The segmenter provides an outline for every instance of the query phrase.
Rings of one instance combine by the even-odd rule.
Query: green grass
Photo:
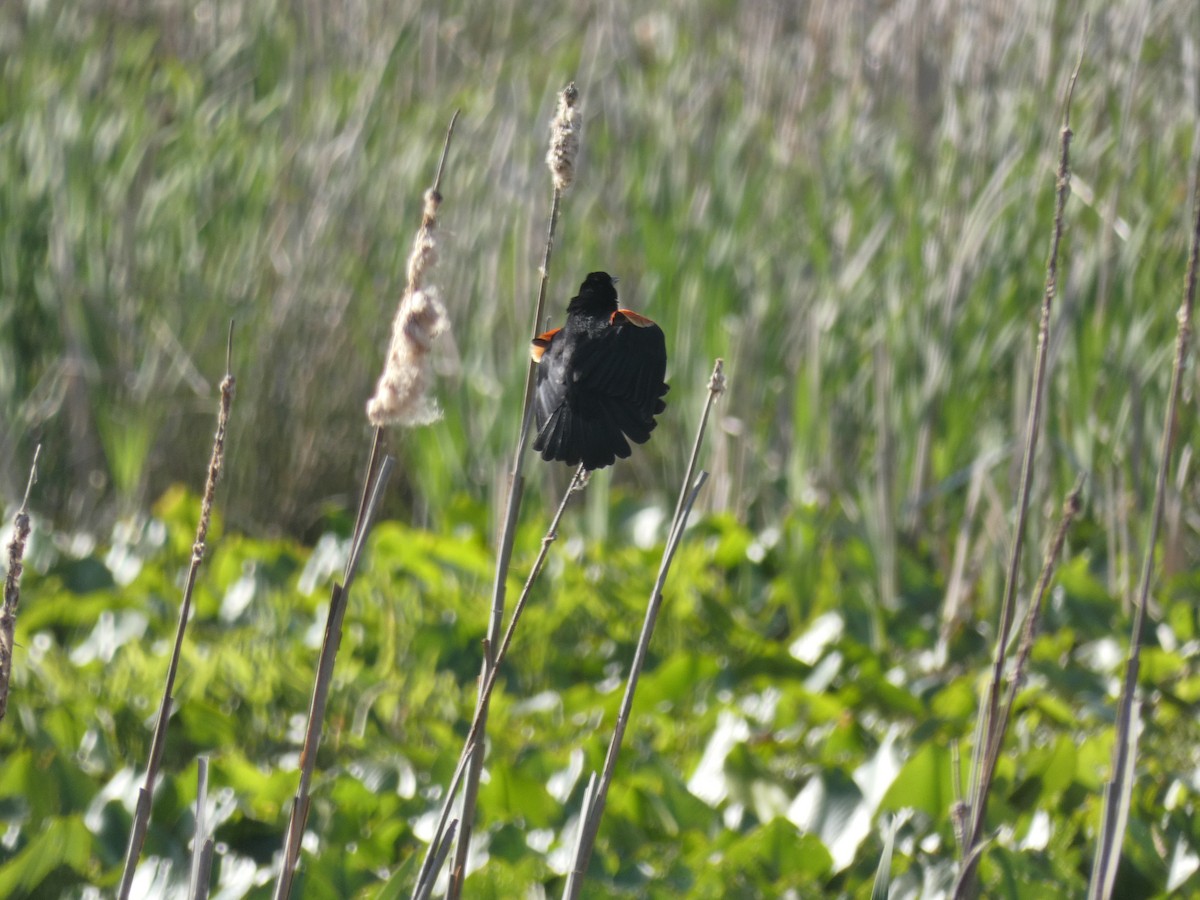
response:
[[[490,782],[480,803],[493,861],[468,885],[472,894],[558,884],[544,853],[523,843],[538,828],[560,837],[580,792],[549,801],[545,784],[578,747],[595,767],[618,699],[596,688],[630,649],[656,555],[628,544],[637,511],[670,503],[715,355],[725,357],[730,388],[710,435],[705,521],[684,546],[617,783],[592,867],[599,891],[868,897],[883,832],[876,821],[848,867],[832,871],[816,825],[797,836],[776,818],[803,789],[853,797],[851,775],[894,735],[912,795],[870,809],[917,809],[898,834],[892,875],[901,886],[943,877],[954,856],[945,792],[949,740],[968,740],[1002,582],[1052,210],[1060,99],[1086,10],[1093,22],[1074,105],[1073,177],[1025,574],[1029,583],[1062,497],[1081,471],[1089,476],[1086,512],[1071,537],[992,799],[990,820],[1015,830],[990,846],[981,872],[989,896],[1074,895],[1086,879],[1111,739],[1110,679],[1146,528],[1186,251],[1196,142],[1193,4],[1170,0],[1152,8],[1140,42],[1141,3],[1015,4],[984,14],[955,6],[937,15],[908,5],[675,3],[663,8],[452,3],[306,7],[266,1],[140,10],[52,1],[0,10],[0,497],[16,505],[38,440],[44,444],[34,502],[42,544],[27,574],[1,796],[12,836],[0,850],[0,888],[55,893],[114,880],[129,814],[96,792],[142,760],[195,513],[168,489],[200,484],[231,317],[238,388],[218,509],[226,525],[203,575],[149,854],[183,861],[196,753],[214,752],[214,782],[237,799],[217,838],[262,867],[277,848],[294,779],[294,716],[306,708],[319,596],[296,586],[311,544],[352,515],[370,434],[363,409],[381,365],[411,239],[452,110],[463,110],[444,180],[438,284],[454,324],[437,360],[441,424],[391,436],[400,463],[391,488],[383,526],[348,618],[312,826],[327,844],[307,865],[307,896],[370,895],[382,875],[421,848],[414,825],[447,779],[477,674],[498,483],[514,438],[550,188],[543,158],[555,91],[575,78],[586,117],[581,167],[558,230],[549,305],[556,322],[584,274],[600,267],[620,276],[623,303],[652,315],[668,334],[670,405],[652,442],[590,488],[553,560],[547,601],[531,610],[522,657],[498,697]],[[1197,493],[1188,474],[1173,478],[1157,599],[1163,624],[1145,658],[1148,718],[1120,896],[1163,896],[1171,854],[1196,846],[1187,747],[1195,747]],[[724,762],[730,794],[710,808],[683,788],[725,712],[753,724]],[[137,547],[147,566],[130,586],[109,583],[111,526],[158,504],[168,542]],[[967,607],[943,670],[929,667],[959,529],[969,536]],[[845,629],[821,654],[833,674],[822,688],[786,648],[827,612]],[[538,467],[517,551],[527,561],[566,475]],[[250,610],[226,622],[220,604],[239,577],[257,588]],[[107,615],[122,638],[106,660],[85,654]],[[101,534],[99,551],[53,550],[47,535]],[[1018,849],[1039,809],[1053,824],[1045,849]],[[965,516],[970,468],[986,471],[978,513]],[[1194,398],[1186,400],[1178,447],[1195,444]],[[558,698],[548,713],[518,706],[543,690]],[[61,864],[44,862],[45,834],[61,834]]]
[[[35,439],[45,440],[43,501],[64,526],[104,524],[115,509],[138,509],[175,480],[193,481],[196,428],[223,366],[225,324],[235,318],[241,417],[234,424],[226,508],[233,523],[314,535],[329,507],[346,507],[366,429],[361,410],[380,362],[412,232],[452,108],[464,110],[445,185],[442,285],[456,328],[441,364],[445,425],[404,442],[396,512],[431,521],[454,490],[485,498],[509,444],[549,189],[541,159],[554,90],[573,75],[584,90],[586,132],[579,185],[567,197],[550,292],[555,317],[586,271],[603,267],[622,275],[623,300],[658,317],[670,335],[672,407],[658,437],[617,477],[657,493],[716,354],[729,359],[731,394],[715,495],[760,523],[778,519],[814,485],[853,498],[874,463],[873,361],[879,351],[895,370],[890,419],[896,438],[896,505],[941,483],[1008,438],[1022,403],[1046,238],[1058,95],[1078,22],[996,21],[979,44],[967,44],[965,20],[881,43],[863,66],[861,30],[848,22],[735,13],[722,4],[637,18],[628,30],[603,17],[550,19],[504,6],[491,12],[391,10],[364,24],[347,15],[305,25],[272,4],[253,5],[221,36],[165,18],[128,21],[50,4],[40,13],[9,10],[3,23],[7,62],[0,143],[3,338],[4,482],[15,497]],[[1097,199],[1072,204],[1050,426],[1064,468],[1124,469],[1142,496],[1152,467],[1131,456],[1162,399],[1171,307],[1183,265],[1191,123],[1169,113],[1184,102],[1179,56],[1169,30],[1151,31],[1129,120],[1120,117],[1130,49],[1097,30],[1080,82],[1075,172]],[[1102,217],[1112,196],[1131,236],[1105,239]]]

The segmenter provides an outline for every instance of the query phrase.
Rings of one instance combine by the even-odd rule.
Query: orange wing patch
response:
[[[628,309],[619,309],[610,317],[610,324],[616,325],[627,322],[638,327],[648,327],[656,324],[654,321],[647,317]]]
[[[531,341],[530,354],[531,358],[535,363],[539,363],[554,337],[561,329],[556,328],[539,335]]]

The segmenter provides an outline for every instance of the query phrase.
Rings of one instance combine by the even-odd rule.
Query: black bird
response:
[[[664,334],[655,322],[637,313],[618,307],[615,279],[602,271],[589,274],[568,306],[565,325],[534,338],[530,354],[539,363],[534,407],[538,432],[532,447],[547,460],[560,460],[572,466],[582,463],[587,470],[602,468],[630,455],[628,440],[645,444],[656,425],[655,416],[665,410],[664,396],[669,389],[664,379],[667,358]]]

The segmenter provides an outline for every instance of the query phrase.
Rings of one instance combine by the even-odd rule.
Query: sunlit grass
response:
[[[457,340],[440,362],[447,422],[406,449],[404,503],[427,517],[455,489],[486,497],[505,450],[533,288],[545,197],[533,187],[544,140],[528,123],[546,121],[557,85],[569,74],[585,85],[587,146],[551,280],[551,309],[559,309],[581,273],[603,266],[621,275],[623,296],[661,321],[670,339],[674,415],[617,478],[642,487],[664,483],[663,448],[691,432],[683,416],[714,355],[729,359],[732,395],[714,501],[768,522],[817,487],[861,502],[862,475],[874,467],[873,346],[893,360],[896,504],[924,496],[1009,435],[1020,415],[1042,244],[1055,132],[1043,98],[1053,96],[1070,27],[1013,10],[981,36],[953,16],[919,40],[886,15],[862,33],[849,10],[792,19],[781,10],[733,15],[728,28],[705,27],[732,14],[716,5],[632,18],[628,30],[603,17],[562,23],[549,41],[516,6],[473,16],[453,9],[332,15],[309,35],[286,15],[244,10],[229,24],[172,32],[169,19],[119,24],[112,42],[100,22],[51,4],[44,12],[5,15],[8,62],[0,148],[4,316],[2,406],[14,426],[0,445],[6,483],[17,484],[30,440],[47,435],[45,501],[75,524],[103,521],[114,497],[131,509],[188,474],[183,453],[220,368],[225,322],[238,319],[246,417],[235,428],[228,515],[243,526],[314,530],[328,505],[347,506],[358,461],[338,450],[362,431],[361,410],[386,343],[379,316],[402,290],[407,233],[449,109],[464,109],[445,256],[456,261],[444,289]],[[1140,298],[1164,296],[1185,253],[1180,228],[1192,126],[1167,114],[1179,67],[1153,30],[1154,56],[1140,72],[1156,89],[1122,121],[1105,104],[1124,89],[1132,47],[1118,42],[1089,54],[1080,82],[1079,175],[1093,198],[1070,222],[1058,370],[1079,373],[1052,391],[1051,439],[1085,454],[1078,464],[1123,471],[1136,494],[1149,477],[1136,449],[1164,388],[1154,373],[1172,323]],[[1117,215],[1130,226],[1128,239],[1105,235],[1108,193],[1119,189]],[[1114,148],[1128,128],[1157,138],[1128,141],[1132,159],[1116,159]],[[1096,379],[1114,370],[1139,389],[1135,398]],[[915,521],[925,528],[943,513],[918,501]],[[1108,277],[1103,309],[1095,292],[1102,268]],[[1060,416],[1060,408],[1088,408],[1088,417]]]

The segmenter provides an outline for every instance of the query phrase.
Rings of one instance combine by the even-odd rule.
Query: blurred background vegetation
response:
[[[565,201],[550,281],[554,319],[588,270],[619,274],[622,302],[654,317],[668,334],[670,407],[651,443],[592,482],[551,580],[556,601],[542,609],[493,726],[492,780],[480,804],[492,862],[476,876],[480,896],[557,885],[553,858],[582,786],[550,775],[597,765],[653,565],[654,524],[670,504],[715,356],[725,357],[730,384],[706,453],[705,518],[680,562],[639,722],[593,869],[602,895],[867,896],[879,848],[878,812],[911,808],[896,861],[911,891],[934,890],[950,869],[948,742],[969,735],[1005,557],[1049,237],[1062,96],[1087,13],[1091,24],[1074,105],[1073,172],[1028,570],[1069,484],[1088,474],[1088,504],[1059,581],[995,818],[1013,828],[987,855],[988,896],[1072,896],[1085,879],[1111,739],[1110,685],[1146,526],[1186,252],[1200,123],[1200,8],[1190,0],[927,2],[462,2],[30,0],[0,6],[0,498],[16,507],[36,442],[43,445],[12,706],[2,729],[0,888],[55,896],[111,883],[124,843],[130,777],[142,761],[196,510],[173,485],[200,486],[232,317],[237,388],[216,542],[185,673],[149,854],[179,863],[186,853],[196,753],[211,752],[224,799],[222,877],[232,897],[261,877],[282,832],[325,585],[369,448],[364,406],[380,366],[412,236],[452,110],[462,111],[443,185],[439,284],[454,324],[436,359],[442,423],[391,435],[398,466],[381,528],[339,661],[340,726],[327,742],[305,896],[367,895],[414,850],[463,732],[483,632],[495,508],[515,433],[550,190],[543,158],[555,91],[576,80],[586,121],[579,178]],[[1185,380],[1180,463],[1169,488],[1155,650],[1146,683],[1156,685],[1121,897],[1158,896],[1195,859],[1196,631],[1200,505],[1191,473],[1196,369]],[[567,473],[538,466],[518,552],[518,572]],[[911,796],[882,796],[901,764]]]

